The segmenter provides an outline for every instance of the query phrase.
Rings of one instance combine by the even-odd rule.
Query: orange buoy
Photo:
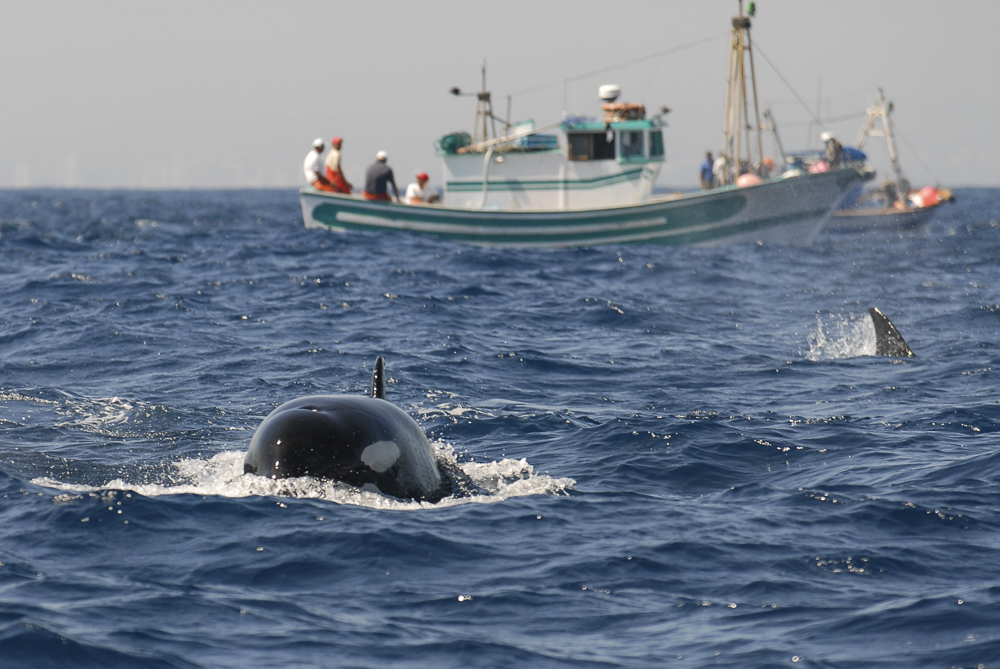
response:
[[[934,187],[926,186],[919,191],[919,195],[921,202],[921,206],[926,207],[937,205],[941,200],[938,191]]]
[[[762,180],[756,175],[751,173],[747,173],[739,176],[736,181],[736,186],[742,188],[761,184]]]

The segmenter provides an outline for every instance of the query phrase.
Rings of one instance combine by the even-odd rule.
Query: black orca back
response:
[[[435,502],[452,493],[451,481],[442,474],[433,449],[422,430],[405,412],[385,400],[385,362],[380,355],[376,360],[369,397],[349,396],[309,396],[287,402],[274,410],[260,424],[254,434],[244,460],[244,472],[274,479],[307,476],[337,480],[366,490],[370,485],[382,493],[402,498]]]

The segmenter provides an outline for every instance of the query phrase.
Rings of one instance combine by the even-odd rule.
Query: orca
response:
[[[451,482],[442,473],[432,447],[421,429],[409,415],[385,399],[384,359],[380,355],[376,361],[370,396],[318,395],[304,397],[282,404],[264,419],[253,435],[244,462],[244,472],[274,479],[308,476],[339,481],[367,490],[374,490],[397,498],[436,502],[451,493]]]
[[[869,311],[874,325],[876,337],[876,355],[896,357],[916,357],[892,322],[876,307],[870,307]]]

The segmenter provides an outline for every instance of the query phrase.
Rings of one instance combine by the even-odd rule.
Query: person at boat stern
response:
[[[320,137],[314,140],[312,149],[306,156],[303,167],[305,177],[308,183],[314,188],[321,191],[336,192],[331,183],[323,174],[324,164],[322,158],[324,147],[324,142]]]
[[[823,132],[820,137],[825,146],[824,153],[824,157],[831,169],[840,166],[843,158],[843,148],[840,142],[835,139],[829,132]]]
[[[396,201],[401,202],[392,169],[387,164],[387,155],[385,151],[379,151],[376,156],[376,161],[367,168],[365,185],[363,193],[364,198],[368,200],[376,200],[391,201],[388,191],[388,185],[391,184]]]
[[[346,194],[352,193],[352,186],[346,179],[341,167],[341,155],[342,139],[336,136],[331,139],[331,148],[327,155],[325,163],[326,168],[325,175],[332,186],[335,192]]]
[[[404,199],[407,204],[427,204],[437,202],[439,198],[436,191],[427,187],[429,176],[425,173],[421,172],[416,175],[416,183],[410,183],[407,187]]]
[[[714,185],[714,175],[713,171],[714,163],[712,152],[708,151],[706,154],[706,158],[700,166],[700,180],[701,188],[705,190],[711,189]]]

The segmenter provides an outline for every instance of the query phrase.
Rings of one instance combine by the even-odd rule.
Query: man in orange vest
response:
[[[326,167],[325,171],[325,175],[333,187],[333,192],[337,192],[348,194],[352,193],[352,186],[346,179],[343,173],[341,165],[341,153],[342,139],[339,137],[333,137],[331,141],[331,148],[327,156],[325,163]]]

